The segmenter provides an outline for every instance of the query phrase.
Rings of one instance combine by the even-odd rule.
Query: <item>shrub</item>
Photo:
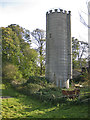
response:
[[[78,75],[77,77],[73,78],[73,82],[75,83],[84,82],[85,80],[83,76],[84,75]]]
[[[29,83],[27,86],[28,89],[31,94],[35,93],[41,89],[42,89],[42,86],[38,84]]]
[[[34,76],[30,76],[26,83],[26,85],[29,83],[41,84],[39,85],[43,86],[47,85],[48,82],[45,77]]]
[[[22,79],[22,75],[20,71],[19,71],[17,66],[16,66],[12,64],[8,63],[4,65],[2,69],[2,76],[3,82],[7,82],[5,83],[10,82],[14,80],[17,80],[18,81]]]
[[[55,84],[51,83],[50,83],[48,84],[47,84],[46,88],[47,86],[47,88],[55,90],[57,88]]]

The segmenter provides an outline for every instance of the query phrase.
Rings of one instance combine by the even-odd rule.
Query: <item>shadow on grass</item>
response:
[[[2,89],[2,96],[8,96],[12,97],[16,97],[20,94],[16,91],[15,90],[15,89],[11,87],[7,87],[7,88]]]

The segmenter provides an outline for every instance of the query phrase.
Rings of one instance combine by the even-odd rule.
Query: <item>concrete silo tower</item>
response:
[[[63,11],[62,9],[55,9],[54,11],[50,10],[50,11],[46,13],[46,78],[47,78],[52,82],[53,82],[58,86],[62,88],[65,87],[65,88],[69,88],[69,79],[73,78],[72,77],[72,48],[71,31],[71,19],[70,10],[67,14],[67,11]]]

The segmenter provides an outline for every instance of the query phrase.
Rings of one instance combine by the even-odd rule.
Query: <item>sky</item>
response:
[[[88,24],[87,5],[86,3],[90,0],[0,0],[0,27],[6,27],[11,24],[17,24],[24,28],[25,28],[31,31],[31,32],[35,29],[37,28],[42,29],[46,31],[46,12],[52,9],[59,8],[63,9],[64,10],[71,11],[71,33],[72,37],[74,37],[82,41],[88,41],[88,30],[86,26],[82,24],[83,20],[81,19],[80,21],[80,18],[79,13],[83,17],[86,23],[87,24]]]

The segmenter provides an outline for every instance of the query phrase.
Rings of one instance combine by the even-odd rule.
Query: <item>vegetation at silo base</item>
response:
[[[30,96],[24,95],[22,94],[16,91],[16,90],[9,86],[10,87],[3,85],[2,90],[3,88],[3,96],[9,96],[12,98],[3,98],[2,101],[2,118],[7,118],[5,119],[12,118],[19,118],[17,119],[26,118],[24,119],[30,118],[28,119],[33,118],[88,118],[88,106],[87,102],[83,102],[83,103],[81,102],[77,104],[71,104],[71,103],[67,101],[68,102],[61,102],[54,105],[55,104],[51,104],[51,102],[45,101],[47,102],[42,102],[34,97],[35,96],[28,95]]]
[[[20,84],[20,83],[21,82],[17,83],[13,81],[10,86],[10,84],[3,84],[2,89],[2,94],[3,96],[7,96],[7,98],[3,98],[2,101],[2,117],[5,118],[43,118],[87,118],[87,119],[89,118],[88,107],[89,105],[88,100],[90,97],[90,87],[80,88],[80,93],[83,94],[79,97],[81,98],[72,99],[66,98],[62,98],[62,89],[61,89],[57,87],[53,84],[49,82],[44,77],[40,77],[32,76],[34,77],[30,77],[26,82]],[[71,86],[69,90],[73,90],[73,88]],[[65,88],[64,90],[66,90]]]

